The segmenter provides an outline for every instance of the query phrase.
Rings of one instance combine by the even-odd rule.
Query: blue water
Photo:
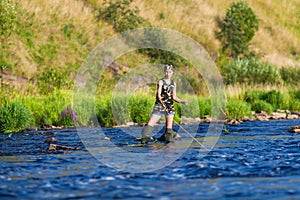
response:
[[[112,199],[116,198],[127,199],[143,199],[147,198],[162,199],[300,199],[300,135],[288,132],[291,126],[300,125],[300,120],[284,121],[250,122],[243,123],[237,126],[227,126],[229,133],[222,133],[213,149],[206,156],[200,156],[199,152],[203,150],[196,142],[192,142],[187,148],[162,145],[151,147],[131,147],[127,145],[135,143],[132,135],[123,134],[127,131],[140,133],[142,127],[116,128],[102,128],[103,132],[112,139],[113,144],[120,146],[121,150],[129,153],[113,158],[115,162],[123,160],[133,152],[138,163],[146,163],[148,158],[139,154],[154,152],[166,156],[162,159],[168,159],[166,152],[176,153],[176,149],[185,149],[176,160],[157,170],[142,173],[120,170],[114,167],[106,166],[109,161],[101,162],[100,158],[95,158],[82,143],[81,139],[75,129],[68,129],[56,131],[38,131],[11,135],[0,135],[0,199]],[[54,137],[58,139],[57,144],[82,148],[74,151],[64,150],[49,152],[45,151],[50,145],[43,142],[49,137]],[[196,136],[201,141],[207,130],[208,124],[204,123],[199,125],[185,125],[184,129],[189,130],[196,126],[197,130]],[[100,145],[104,146],[109,142],[103,140]],[[188,136],[183,135],[182,141],[188,140]],[[95,131],[92,129],[86,129],[86,133]],[[141,164],[140,167],[148,167]]]

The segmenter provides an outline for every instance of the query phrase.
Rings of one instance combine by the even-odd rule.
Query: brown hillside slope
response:
[[[45,68],[53,66],[75,71],[84,60],[90,51],[107,38],[115,34],[115,32],[109,24],[98,21],[96,16],[95,5],[101,6],[104,0],[53,0],[49,1],[39,0],[14,0],[18,5],[22,11],[18,17],[19,22],[23,27],[20,33],[13,34],[8,39],[11,43],[9,50],[10,56],[7,61],[15,63],[14,68],[7,72],[13,75],[25,77],[29,79],[36,76],[37,73],[44,70]],[[133,4],[139,8],[140,12],[140,16],[150,21],[153,26],[168,28],[177,30],[191,37],[196,40],[205,47],[213,58],[217,58],[220,45],[214,34],[218,29],[216,25],[216,19],[223,18],[232,0],[153,0],[134,0]],[[251,43],[251,48],[265,60],[270,62],[278,66],[295,67],[300,67],[300,0],[246,0],[253,9],[261,21],[259,30]],[[73,29],[69,32],[70,36],[66,36],[65,28],[72,24]],[[32,34],[31,38],[24,38],[21,34],[27,31]],[[144,58],[135,56],[131,59],[138,59],[143,60]],[[96,2],[96,4],[90,4],[86,2]],[[50,53],[45,50],[45,48],[49,48]],[[30,39],[31,44],[27,45]]]
[[[296,66],[300,67],[299,55],[300,49],[300,0],[247,0],[248,4],[254,11],[260,20],[260,29],[256,34],[251,44],[251,49],[268,61],[278,66]],[[135,5],[140,8],[142,16],[150,20],[152,24],[161,27],[165,27],[175,29],[184,33],[192,37],[197,40],[206,47],[213,56],[217,52],[220,45],[216,39],[214,32],[219,29],[216,24],[216,18],[224,18],[227,9],[233,0],[221,0],[217,1],[211,0],[151,0],[149,1],[137,0]]]

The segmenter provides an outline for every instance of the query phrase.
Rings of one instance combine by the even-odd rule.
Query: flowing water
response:
[[[226,126],[230,133],[222,133],[213,149],[203,157],[198,153],[204,150],[195,142],[185,143],[181,141],[188,141],[189,136],[182,134],[182,139],[169,146],[161,144],[145,147],[133,147],[129,144],[139,143],[133,141],[134,136],[123,133],[127,131],[140,135],[141,127],[117,128],[102,128],[103,133],[114,140],[97,140],[92,136],[95,129],[82,129],[88,138],[82,138],[75,129],[37,131],[19,134],[7,135],[0,135],[0,199],[111,199],[115,198],[126,199],[142,199],[146,198],[163,199],[300,199],[300,135],[288,132],[291,126],[300,125],[300,120],[281,121],[253,122],[246,122],[236,126]],[[59,141],[55,144],[81,148],[79,150],[69,150],[45,151],[50,146],[43,141],[50,137],[55,137]],[[195,137],[202,141],[209,125],[204,123],[197,125],[184,125],[185,130],[197,129]],[[110,156],[102,157],[94,152]],[[152,168],[153,162],[160,167]],[[154,160],[161,155],[158,161]],[[134,169],[140,172],[135,174]],[[125,164],[127,168],[122,168]]]

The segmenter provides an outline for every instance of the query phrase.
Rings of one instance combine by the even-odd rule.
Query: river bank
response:
[[[72,91],[66,91],[58,90],[46,96],[30,96],[14,99],[5,99],[0,106],[0,133],[10,133],[17,132],[28,129],[43,129],[60,127],[79,126],[87,127],[100,125],[102,127],[128,126],[137,125],[141,126],[147,122],[153,106],[154,97],[149,94],[142,93],[129,96],[113,96],[109,94],[95,97],[95,98],[82,96],[76,104],[72,104]],[[245,121],[287,119],[298,119],[300,107],[300,91],[297,90],[292,93],[283,93],[274,90],[268,91],[260,91],[255,90],[247,91],[240,99],[232,98],[227,100],[226,107],[222,108],[224,116],[226,124],[238,124]],[[210,98],[191,96],[186,96],[190,103],[182,108],[179,104],[175,104],[176,113],[174,119],[178,123],[184,124],[210,122],[213,108]],[[161,123],[165,123],[162,119]]]

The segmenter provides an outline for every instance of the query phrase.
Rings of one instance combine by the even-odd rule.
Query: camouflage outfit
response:
[[[172,79],[170,84],[167,84],[165,80],[163,79],[161,79],[163,82],[161,94],[160,93],[161,99],[158,98],[158,93],[156,96],[156,101],[153,110],[153,114],[164,115],[168,115],[175,114],[175,111],[174,104],[172,96],[174,91],[175,85],[174,81]]]

